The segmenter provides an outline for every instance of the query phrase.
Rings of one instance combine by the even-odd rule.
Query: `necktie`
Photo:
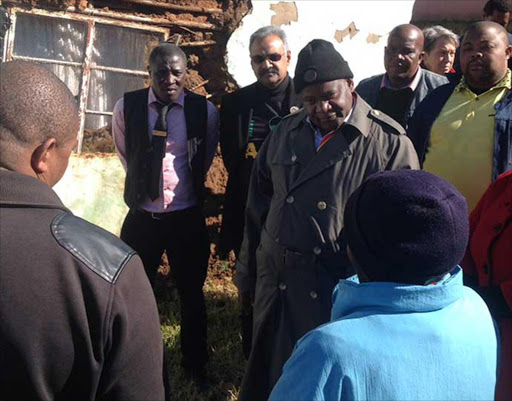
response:
[[[166,116],[172,105],[159,103],[155,103],[158,112],[158,116],[153,131],[151,141],[151,146],[148,183],[148,194],[151,200],[154,200],[158,198],[160,194],[160,179],[162,168],[162,160],[165,154],[166,141],[167,137],[167,123]]]

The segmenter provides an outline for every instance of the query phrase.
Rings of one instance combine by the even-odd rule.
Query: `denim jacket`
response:
[[[430,144],[430,135],[431,129],[435,121],[455,89],[458,83],[450,83],[436,89],[427,96],[415,112],[409,124],[408,130],[408,135],[415,147],[421,165],[423,165],[426,153]],[[495,105],[496,115],[495,115],[494,138],[493,175],[493,181],[501,174],[512,169],[512,90],[509,90],[505,97]]]

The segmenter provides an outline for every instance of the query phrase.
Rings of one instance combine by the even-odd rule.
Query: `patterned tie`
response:
[[[157,102],[155,104],[158,112],[158,116],[153,130],[151,142],[150,163],[148,182],[148,194],[151,200],[157,199],[160,195],[160,179],[162,168],[162,160],[165,154],[166,141],[167,137],[167,122],[166,117],[168,112],[172,106],[172,104],[164,104]]]

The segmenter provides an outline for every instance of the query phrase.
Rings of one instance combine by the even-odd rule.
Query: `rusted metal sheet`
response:
[[[175,4],[158,2],[149,0],[122,0],[126,3],[142,5],[171,10],[181,11],[202,13],[211,14],[222,14],[224,10],[216,8],[209,8],[197,6],[185,5],[179,5]]]

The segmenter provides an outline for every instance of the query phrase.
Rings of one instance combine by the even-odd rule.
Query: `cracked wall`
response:
[[[255,78],[250,65],[248,44],[250,35],[259,28],[266,25],[281,25],[287,34],[292,57],[289,73],[293,76],[298,53],[311,39],[320,38],[330,41],[348,62],[355,76],[356,83],[369,76],[384,72],[383,57],[384,48],[389,31],[398,24],[407,23],[411,20],[415,0],[385,1],[363,1],[351,0],[335,2],[331,1],[306,1],[284,2],[259,0],[253,2],[253,10],[242,19],[242,24],[233,34],[227,44],[227,63],[229,71],[239,86],[245,86],[254,82]]]

